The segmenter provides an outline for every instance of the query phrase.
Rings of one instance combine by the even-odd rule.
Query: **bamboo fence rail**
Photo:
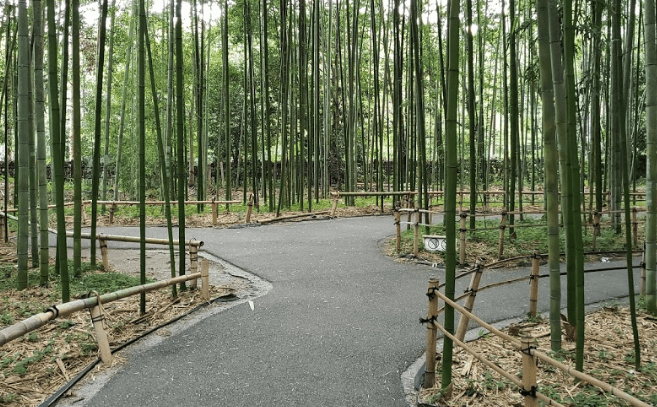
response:
[[[597,387],[627,402],[632,406],[645,407],[649,405],[612,386],[553,359],[533,347],[534,338],[530,336],[524,337],[519,340],[495,328],[478,317],[465,307],[460,306],[456,302],[451,300],[439,290],[440,285],[436,278],[432,276],[429,281],[429,287],[426,294],[429,299],[427,318],[419,320],[427,326],[427,335],[426,370],[424,387],[432,387],[435,383],[435,373],[437,329],[441,331],[443,335],[453,340],[455,344],[492,369],[518,386],[525,398],[525,406],[538,406],[538,399],[550,405],[562,406],[560,404],[537,391],[536,369],[538,360],[557,368],[574,377]],[[493,334],[508,342],[521,353],[522,361],[522,380],[501,368],[481,354],[475,351],[464,342],[465,330],[460,323],[456,335],[451,334],[439,323],[437,318],[441,310],[438,309],[438,299],[442,299],[446,305],[451,306],[461,314],[463,319],[472,320]],[[536,251],[533,255],[536,261],[541,257]],[[532,268],[532,276],[537,275],[537,269]],[[537,290],[532,287],[532,297]]]

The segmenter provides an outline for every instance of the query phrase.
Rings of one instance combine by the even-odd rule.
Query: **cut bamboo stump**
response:
[[[539,280],[540,260],[540,253],[538,250],[534,250],[532,257],[532,269],[530,279],[530,315],[534,318],[537,314],[537,309],[538,293],[539,289],[538,284]]]
[[[108,255],[107,241],[104,236],[105,235],[99,234],[98,237],[101,253],[104,271],[110,271],[111,266],[109,262]]]
[[[498,251],[498,260],[501,260],[503,256],[504,248],[504,233],[506,226],[506,222],[507,214],[506,210],[504,210],[501,215],[501,219],[499,228],[500,228],[499,238]]]
[[[98,345],[101,359],[105,364],[109,364],[113,359],[109,345],[109,342],[104,327],[104,314],[103,314],[100,302],[100,296],[97,296],[98,300],[98,304],[90,309],[91,319],[93,324]]]
[[[198,270],[198,245],[193,245],[191,241],[189,245],[190,268],[190,274],[196,274]],[[196,289],[198,285],[197,279],[192,279],[190,284],[192,289]]]
[[[460,211],[460,236],[459,259],[461,267],[465,264],[465,244],[467,228],[466,226],[466,222],[468,215],[468,211]]]
[[[483,269],[479,263],[475,263],[475,272],[472,276],[468,291],[469,294],[465,301],[464,307],[468,312],[472,312],[483,272]],[[464,340],[469,322],[469,317],[465,314],[462,313],[459,319],[459,322],[456,333],[456,338],[460,341]]]
[[[400,254],[401,248],[401,224],[400,226],[401,218],[401,213],[397,210],[395,210],[395,215],[396,237],[396,252]]]
[[[435,293],[439,288],[439,282],[434,276],[430,276],[427,294],[429,298],[427,318],[427,345],[425,367],[426,366],[423,386],[426,388],[430,388],[434,386],[435,382],[436,354],[436,348],[437,330],[436,326],[433,322],[436,320],[438,313],[438,297]]]
[[[254,203],[254,198],[253,194],[251,194],[247,205],[248,206],[247,211],[246,217],[245,219],[245,223],[248,224],[252,221],[251,220],[252,211]]]
[[[523,365],[522,376],[523,391],[521,393],[524,397],[525,407],[538,407],[538,400],[536,396],[537,385],[536,384],[536,378],[537,362],[535,357],[531,351],[533,347],[532,343],[534,338],[528,337],[522,337],[521,349]]]
[[[209,288],[209,263],[207,259],[203,259],[201,265],[201,279],[202,283],[201,294],[202,298],[206,301],[210,301]]]

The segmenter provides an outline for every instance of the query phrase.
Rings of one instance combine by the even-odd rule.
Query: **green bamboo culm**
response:
[[[107,0],[103,0],[101,4],[101,11],[99,23],[98,60],[96,70],[96,80],[94,136],[93,159],[92,195],[91,212],[91,230],[90,253],[90,259],[91,267],[95,269],[96,261],[96,237],[98,209],[97,204],[99,191],[100,175],[100,161],[101,141],[102,97],[106,31],[106,22],[108,11],[108,4]]]
[[[81,242],[82,214],[82,182],[81,157],[82,153],[81,140],[81,99],[80,50],[80,25],[79,0],[72,0],[72,93],[73,115],[72,131],[73,147],[74,207],[73,248],[73,275],[78,278],[81,274],[81,253],[82,249]]]
[[[457,154],[457,128],[459,49],[459,32],[460,28],[459,15],[460,3],[453,0],[450,4],[448,27],[448,46],[447,103],[445,145],[445,187],[444,222],[446,234],[445,272],[446,279],[445,286],[445,295],[453,301],[455,292],[456,250],[456,225],[455,221],[456,211]],[[444,338],[443,346],[442,379],[442,388],[446,390],[451,388],[453,343],[451,339]],[[445,305],[444,327],[447,332],[454,334],[454,311],[453,307]]]
[[[157,142],[161,173],[161,180],[163,188],[163,192],[165,203],[165,215],[167,223],[167,227],[169,242],[169,248],[171,271],[172,278],[176,276],[175,255],[175,250],[173,240],[172,218],[170,197],[169,190],[169,179],[170,175],[166,163],[161,127],[158,101],[155,82],[154,70],[152,60],[151,49],[147,23],[144,12],[140,17],[144,19],[145,35],[145,41],[147,53],[151,91],[153,100],[154,114],[156,125]],[[177,296],[177,290],[175,284],[171,286],[173,298]]]
[[[182,35],[182,18],[181,14],[182,0],[178,0],[176,7],[175,37],[176,59],[176,92],[177,136],[178,174],[178,218],[179,226],[178,230],[179,238],[179,275],[185,275],[185,255],[186,251],[185,244],[185,170],[184,172],[185,165],[184,120],[183,91],[184,93],[183,78],[183,58]],[[186,286],[183,281],[180,285],[181,292],[186,289]]]
[[[542,99],[542,122],[544,142],[545,170],[545,198],[547,202],[548,263],[550,278],[550,307],[549,316],[551,332],[551,350],[556,351],[561,349],[561,288],[560,265],[559,230],[558,174],[558,157],[556,141],[554,94],[552,79],[549,43],[548,8],[547,0],[537,0],[536,4],[537,14],[539,56]]]
[[[70,298],[66,240],[66,229],[64,209],[64,179],[63,170],[64,154],[61,147],[60,118],[60,112],[58,94],[58,80],[57,51],[59,46],[55,18],[55,0],[48,0],[47,5],[48,34],[49,94],[50,130],[53,149],[52,155],[55,179],[55,199],[57,218],[57,254],[62,292],[62,302],[68,302]]]
[[[48,283],[49,275],[49,242],[48,219],[48,199],[46,165],[46,148],[45,125],[44,111],[45,103],[43,69],[43,55],[44,57],[43,39],[42,0],[36,0],[33,2],[34,14],[34,28],[35,90],[35,114],[37,141],[37,171],[39,187],[39,215],[40,237],[40,285],[44,286]]]
[[[17,245],[18,267],[17,290],[27,289],[29,221],[28,217],[29,213],[28,179],[29,173],[29,128],[28,111],[29,107],[28,84],[30,79],[28,65],[30,48],[29,43],[27,11],[26,0],[20,0],[18,4],[18,85],[17,93],[18,101],[18,165],[19,169],[18,182],[18,226]]]
[[[225,173],[225,196],[227,202],[233,198],[231,193],[232,189],[231,140],[230,127],[230,82],[229,73],[228,50],[228,9],[227,0],[224,0],[224,17],[222,27],[222,67],[223,83],[224,131],[225,145],[224,143],[226,168]],[[228,209],[228,204],[226,208]]]
[[[140,212],[139,216],[140,220],[140,284],[146,284],[146,245],[145,241],[146,235],[145,172],[145,69],[145,43],[144,38],[146,34],[146,20],[144,6],[144,0],[139,0],[139,6],[138,52],[137,68],[138,74],[138,129],[139,151],[139,190]],[[143,315],[146,311],[146,300],[145,293],[141,293],[140,298],[140,313]]]
[[[645,253],[646,263],[646,302],[647,310],[655,316],[657,312],[657,187],[657,46],[655,42],[655,0],[645,0],[645,39],[644,43],[645,53],[646,99],[645,103],[647,156],[646,191],[647,208],[646,235],[645,239],[646,247]]]

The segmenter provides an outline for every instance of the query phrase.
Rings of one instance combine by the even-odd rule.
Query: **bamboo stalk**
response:
[[[465,257],[466,235],[467,229],[466,225],[466,221],[468,217],[468,213],[461,211],[460,214],[460,235],[459,258],[459,262],[462,267],[465,263]]]
[[[396,238],[396,252],[400,254],[401,248],[401,223],[400,225],[401,214],[399,210],[396,210],[395,213]]]
[[[638,245],[638,229],[637,212],[637,208],[635,207],[633,208],[632,209],[632,227],[633,241],[633,245],[636,246]]]
[[[63,318],[73,313],[87,308],[91,308],[97,305],[98,297],[91,297],[66,303],[51,307],[45,312],[34,315],[20,322],[0,330],[0,346],[23,335],[43,326],[48,322],[59,317]],[[105,294],[99,297],[101,302],[105,304],[114,301],[134,295],[148,292],[197,278],[201,277],[200,273],[196,274],[181,276],[167,280],[131,287],[114,292]]]

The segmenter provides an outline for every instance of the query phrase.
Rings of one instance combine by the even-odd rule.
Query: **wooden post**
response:
[[[190,274],[194,274],[197,273],[198,267],[198,246],[190,242],[189,247],[190,269]],[[190,284],[192,289],[196,289],[198,284],[197,279],[192,279]]]
[[[396,252],[400,254],[401,248],[401,227],[400,223],[401,219],[401,214],[399,210],[395,209],[395,215],[396,237]]]
[[[540,263],[540,253],[538,250],[534,250],[532,257],[532,267],[530,283],[530,315],[535,318],[537,314],[537,306],[538,294],[539,286],[538,286]]]
[[[412,212],[410,211],[408,212],[407,213],[407,229],[405,230],[410,230],[411,220],[412,216]],[[409,201],[409,205],[410,207],[410,203]]]
[[[476,272],[472,276],[470,284],[468,289],[469,295],[465,301],[464,308],[470,312],[472,311],[476,297],[477,292],[481,279],[483,273],[483,269],[478,262],[475,264]],[[456,333],[456,338],[462,341],[464,340],[468,325],[469,321],[469,317],[461,313]]]
[[[251,222],[251,217],[253,205],[254,197],[252,193],[249,198],[247,212],[245,220],[245,224],[246,222],[247,224]]]
[[[435,382],[436,354],[436,349],[437,329],[434,324],[438,313],[438,296],[433,292],[439,290],[439,282],[435,276],[430,276],[427,294],[429,298],[427,318],[427,347],[426,354],[424,383],[423,384],[424,388],[430,388],[434,386]]]
[[[109,223],[112,224],[113,224],[114,220],[114,216],[116,209],[116,205],[113,201],[109,209]]]
[[[81,205],[81,221],[84,223],[86,223],[87,219],[86,211],[85,210],[85,206],[83,202]]]
[[[414,234],[413,253],[415,257],[418,257],[419,251],[418,242],[419,244],[419,225],[421,217],[419,210],[416,209],[415,212]]]
[[[468,215],[468,211],[460,211],[460,239],[459,254],[460,264],[462,267],[465,263],[465,249],[466,243],[465,243],[467,227],[466,226],[466,222]]]
[[[633,230],[632,228],[633,238],[633,246],[637,246],[638,244],[638,227],[637,212],[637,208],[633,206],[632,211],[632,222]]]
[[[101,359],[103,363],[107,364],[111,362],[113,358],[111,352],[108,339],[104,327],[104,315],[102,311],[100,303],[96,306],[90,309],[91,319],[94,326],[95,333],[100,353]],[[99,302],[100,300],[100,296],[97,296]]]
[[[104,271],[110,271],[110,265],[108,257],[108,254],[107,241],[103,234],[99,234],[98,237],[101,253]]]
[[[212,202],[212,221],[213,225],[217,225],[218,219],[218,205],[215,201],[215,197],[213,197]]]
[[[536,375],[537,365],[535,356],[532,355],[531,351],[533,348],[532,343],[534,338],[528,337],[523,337],[521,340],[521,348],[523,364],[522,376],[523,392],[520,393],[524,395],[525,407],[538,407],[538,400],[536,396]]]
[[[201,291],[201,297],[206,301],[210,301],[209,288],[209,263],[207,259],[203,259],[201,263],[201,280],[202,284]]]
[[[596,251],[597,241],[597,237],[600,233],[600,213],[596,211],[594,213],[593,226],[593,230],[592,249]]]
[[[501,260],[503,256],[504,246],[504,233],[506,226],[506,218],[507,214],[505,209],[502,213],[501,217],[500,226],[499,225],[500,231],[499,235],[498,256],[498,260]]]
[[[4,240],[4,233],[6,217],[2,216],[0,218],[0,239],[3,240]]]
[[[339,195],[333,198],[333,203],[330,214],[331,217],[335,217],[339,201]]]

